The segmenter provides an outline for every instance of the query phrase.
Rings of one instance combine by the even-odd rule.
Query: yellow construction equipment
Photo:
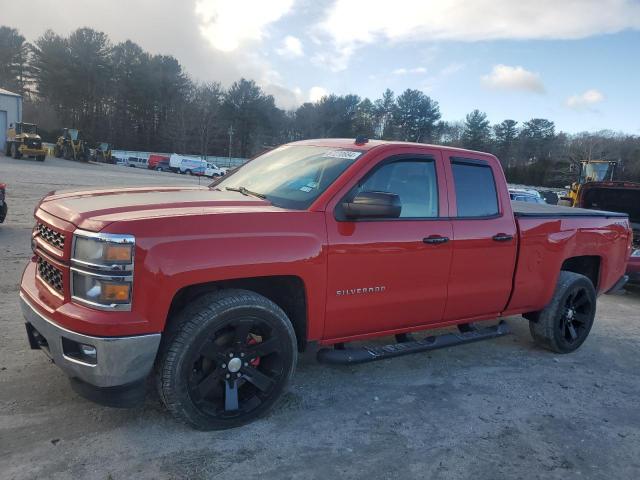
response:
[[[68,160],[74,160],[89,161],[89,151],[87,143],[83,138],[81,133],[79,130],[70,128],[64,128],[61,136],[59,136],[54,147],[54,155],[59,158],[64,158]]]
[[[39,161],[44,161],[46,156],[46,150],[42,145],[41,137],[38,135],[37,126],[34,124],[20,122],[10,125],[6,135],[6,147],[5,154],[17,159],[25,156],[30,157],[34,157]]]
[[[580,162],[580,170],[578,180],[571,185],[567,196],[562,199],[570,206],[576,206],[577,201],[580,196],[580,191],[586,184],[598,182],[608,182],[613,181],[615,172],[617,165],[617,161],[597,160],[584,160]]]
[[[95,161],[105,163],[114,163],[112,155],[112,145],[105,142],[100,142],[96,147],[93,154],[92,159]]]

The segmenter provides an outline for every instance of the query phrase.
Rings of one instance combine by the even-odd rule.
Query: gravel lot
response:
[[[0,472],[2,479],[35,478],[125,479],[130,478],[371,478],[487,478],[563,478],[640,479],[640,289],[630,289],[623,295],[601,297],[595,326],[586,344],[576,353],[561,357],[539,349],[532,344],[526,321],[518,317],[508,319],[514,335],[475,344],[353,367],[328,367],[315,363],[313,351],[302,357],[293,383],[280,406],[265,418],[248,426],[224,432],[196,432],[173,421],[153,392],[142,409],[120,410],[99,407],[74,395],[65,376],[40,353],[29,349],[19,308],[17,286],[30,249],[33,208],[39,198],[54,189],[85,186],[198,183],[196,178],[104,165],[81,164],[50,158],[43,164],[29,160],[15,160],[0,156],[0,181],[8,184],[9,216],[0,229]]]

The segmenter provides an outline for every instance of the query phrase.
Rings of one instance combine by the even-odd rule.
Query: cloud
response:
[[[355,50],[354,46],[349,45],[345,46],[337,47],[333,50],[327,51],[320,51],[313,56],[312,61],[315,65],[328,67],[331,71],[336,72],[343,71],[348,67],[349,61]]]
[[[273,67],[260,49],[255,48],[255,37],[267,41],[271,24],[265,20],[283,15],[284,7],[293,4],[293,0],[268,2],[274,14],[262,15],[262,3],[239,0],[233,2],[193,0],[178,3],[174,0],[147,0],[136,2],[129,0],[110,0],[106,2],[75,0],[58,0],[54,2],[42,0],[33,0],[34,7],[26,17],[23,6],[18,2],[5,2],[0,9],[2,13],[2,23],[18,29],[30,42],[34,42],[51,25],[57,34],[66,35],[79,27],[86,26],[107,33],[114,44],[130,39],[152,54],[173,55],[183,66],[185,71],[194,81],[218,81],[225,87],[242,77],[256,80],[265,90],[274,95],[277,105],[287,108],[306,99],[306,95],[287,88],[286,81]],[[243,10],[243,15],[235,21],[231,34],[238,48],[230,53],[214,47],[199,30],[203,26],[212,26],[223,19],[211,16],[226,4],[233,11]],[[245,30],[250,26],[255,27],[257,21],[259,29],[247,36]],[[221,14],[228,19],[237,18],[229,12]],[[197,14],[195,4],[200,10]]]
[[[195,13],[199,20],[199,28],[201,33],[213,47],[224,52],[230,52],[236,50],[243,44],[247,42],[261,40],[265,34],[265,28],[270,24],[278,20],[291,11],[293,0],[197,0],[195,6]]]
[[[539,75],[529,71],[520,66],[514,67],[500,64],[494,66],[490,74],[484,75],[481,78],[482,83],[489,88],[509,90],[516,90],[529,91],[537,93],[544,93],[545,89]]]
[[[323,87],[317,86],[315,86],[310,89],[309,94],[309,100],[314,103],[322,99],[322,97],[326,96],[329,94],[328,90]]]
[[[276,53],[282,56],[291,58],[300,57],[304,55],[302,42],[295,36],[287,35],[284,39],[281,48],[276,49]]]
[[[400,68],[393,70],[392,74],[397,75],[418,74],[423,74],[427,72],[427,69],[423,67],[417,67],[413,68]]]
[[[458,62],[454,62],[449,64],[444,67],[434,75],[428,77],[422,87],[422,90],[426,92],[431,92],[437,87],[441,84],[449,77],[466,68],[466,64]]]
[[[601,92],[595,89],[591,89],[586,91],[581,94],[568,97],[565,103],[567,107],[577,110],[588,109],[594,105],[599,103],[603,101],[605,97]]]
[[[445,0],[416,2],[412,0],[395,0],[392,6],[385,0],[337,0],[327,9],[325,19],[318,26],[318,31],[330,40],[334,50],[344,57],[346,51],[351,55],[357,48],[379,41],[396,42],[419,41],[457,41],[466,42],[509,39],[578,39],[600,34],[614,33],[627,29],[640,29],[640,3],[635,0],[576,0],[566,1],[548,0],[526,1],[500,0]],[[344,69],[348,63],[348,59],[342,61]]]
[[[277,106],[285,110],[293,110],[302,104],[305,100],[302,90],[298,87],[291,89],[278,84],[268,84],[263,87],[263,89],[266,93],[273,96]]]

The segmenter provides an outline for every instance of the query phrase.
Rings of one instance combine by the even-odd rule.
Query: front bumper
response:
[[[27,324],[28,332],[32,328],[47,341],[41,347],[46,354],[70,377],[100,388],[121,386],[138,382],[146,378],[152,369],[159,346],[161,337],[160,333],[125,337],[95,337],[77,333],[63,328],[41,314],[21,292],[21,307]],[[66,349],[69,341],[92,346],[96,349],[96,364],[88,363],[72,357]],[[33,348],[39,348],[33,344],[33,338],[29,338]]]
[[[24,156],[40,156],[45,155],[46,157],[47,150],[43,148],[37,149],[39,148],[30,148],[26,145],[22,145],[18,147],[18,149],[19,153]]]

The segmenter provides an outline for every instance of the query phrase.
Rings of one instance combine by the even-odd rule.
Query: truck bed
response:
[[[538,218],[561,217],[602,217],[606,218],[619,217],[625,218],[629,216],[623,213],[595,210],[571,207],[543,204],[537,204],[518,201],[512,201],[512,207],[515,217],[533,217]]]

